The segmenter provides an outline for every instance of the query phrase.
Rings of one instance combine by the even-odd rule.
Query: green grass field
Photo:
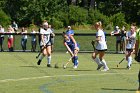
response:
[[[1,53],[0,54],[0,93],[136,93],[136,90],[138,86],[137,76],[139,69],[139,64],[134,61],[133,62],[132,69],[127,71],[126,66],[126,61],[125,61],[121,64],[120,64],[118,68],[116,66],[118,62],[122,59],[124,55],[122,54],[106,54],[105,57],[106,60],[110,69],[108,72],[104,72],[98,71],[96,69],[97,65],[92,61],[91,57],[91,53],[79,53],[79,65],[78,69],[73,69],[72,67],[72,63],[68,64],[68,68],[63,70],[62,66],[65,62],[66,63],[70,56],[64,52],[54,52],[52,56],[52,66],[54,66],[54,64],[58,63],[59,68],[47,68],[46,65],[46,58],[44,58],[41,65],[39,66],[38,67],[36,63],[37,61],[36,57],[37,53],[13,52],[3,52]]]

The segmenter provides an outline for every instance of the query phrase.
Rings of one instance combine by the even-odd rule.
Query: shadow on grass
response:
[[[123,89],[117,88],[119,89],[107,88],[100,88],[103,90],[108,90],[121,91],[136,91],[136,89]]]
[[[117,67],[115,68],[109,68],[112,69],[123,70],[128,70],[125,68],[121,68]]]
[[[47,68],[47,66],[21,66],[19,67],[28,68]],[[52,68],[53,68],[53,67],[52,66]]]
[[[49,68],[49,67],[48,67],[44,65],[45,66],[21,66],[19,67],[28,68]],[[50,68],[61,69],[59,68],[63,69],[63,67],[57,67],[53,66],[51,67]],[[68,67],[67,66],[67,68],[68,68]]]
[[[68,70],[71,71],[94,71],[92,70],[76,70],[72,69],[74,70]]]
[[[37,68],[39,66],[19,66],[22,67],[28,67],[31,68],[29,67],[33,68]]]

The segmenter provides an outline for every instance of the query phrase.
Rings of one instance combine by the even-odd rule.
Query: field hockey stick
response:
[[[72,58],[72,56],[67,62],[66,64],[63,64],[63,68],[66,69],[68,64],[69,64]]]
[[[94,51],[95,49],[95,41],[93,40],[92,39],[91,43],[93,47]]]
[[[126,59],[124,58],[118,63],[117,67],[119,67],[119,63],[120,64]]]

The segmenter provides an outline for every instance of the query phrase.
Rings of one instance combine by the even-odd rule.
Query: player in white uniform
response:
[[[97,30],[96,36],[96,40],[97,44],[96,45],[96,49],[93,53],[92,56],[93,60],[97,63],[98,67],[97,70],[98,70],[103,66],[104,69],[101,71],[108,71],[109,69],[104,59],[103,58],[105,54],[105,52],[107,49],[107,45],[105,39],[105,35],[102,28],[102,23],[100,22],[96,22],[95,27]],[[99,59],[97,56],[99,53]]]
[[[48,28],[48,23],[43,23],[43,28],[40,29],[41,39],[40,45],[42,46],[42,53],[37,63],[39,66],[41,62],[44,57],[47,56],[48,64],[47,62],[47,67],[51,67],[51,42],[50,37],[51,39],[50,35],[51,37],[52,30]]]
[[[130,31],[126,33],[126,59],[128,63],[127,68],[130,69],[132,62],[132,55],[134,52],[135,45],[136,41],[136,27],[135,26],[131,26]]]

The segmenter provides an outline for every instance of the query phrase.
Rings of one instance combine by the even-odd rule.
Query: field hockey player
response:
[[[128,63],[127,65],[127,69],[131,69],[130,66],[131,68],[132,60],[132,55],[134,52],[135,45],[136,39],[136,26],[131,26],[130,29],[131,30],[126,33],[126,59]]]
[[[43,49],[38,61],[37,64],[40,65],[42,60],[46,55],[47,57],[47,62],[48,60],[47,67],[51,67],[51,39],[50,41],[52,31],[50,31],[52,30],[48,28],[48,23],[46,22],[43,23],[43,28],[41,28],[40,32],[41,36],[41,40],[40,45],[42,46],[42,50]]]
[[[92,55],[93,60],[97,63],[98,66],[97,69],[98,70],[103,66],[104,69],[101,71],[108,71],[109,69],[107,65],[105,60],[103,58],[105,54],[105,52],[107,49],[107,45],[105,40],[105,36],[104,32],[102,28],[102,24],[99,20],[99,22],[96,22],[95,27],[97,31],[96,35],[96,39],[97,45],[96,43],[96,48]],[[97,56],[99,53],[99,59]]]
[[[79,45],[76,41],[73,36],[74,35],[74,31],[70,29],[72,28],[69,26],[68,25],[68,29],[65,34],[65,32],[63,32],[64,42],[64,44],[66,47],[72,58],[72,62],[74,63],[73,69],[74,67],[74,69],[78,67],[78,55],[77,55],[79,51]]]

